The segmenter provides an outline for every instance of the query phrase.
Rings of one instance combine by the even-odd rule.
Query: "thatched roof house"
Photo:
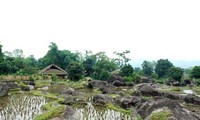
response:
[[[61,68],[54,64],[52,64],[48,66],[43,69],[39,72],[39,74],[48,75],[53,75],[62,76],[63,77],[67,75],[67,72]]]

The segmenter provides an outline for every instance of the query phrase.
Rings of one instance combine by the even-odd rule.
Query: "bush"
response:
[[[166,80],[166,78],[161,78],[163,79],[156,79],[155,82],[161,84],[165,84]]]
[[[135,82],[140,79],[140,75],[139,75],[135,73],[134,73],[130,76],[125,76],[123,77],[125,81],[130,82]]]
[[[200,78],[200,66],[196,66],[192,69],[191,76],[195,78]]]
[[[57,81],[57,77],[54,73],[54,76],[53,74],[51,78],[52,80],[53,81]]]

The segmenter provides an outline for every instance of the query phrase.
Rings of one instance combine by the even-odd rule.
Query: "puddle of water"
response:
[[[193,94],[193,91],[191,90],[183,90],[184,93],[189,94]]]
[[[0,98],[0,120],[32,120],[33,118],[34,117],[39,114],[42,113],[42,109],[41,108],[46,102],[45,98],[43,97],[27,95],[28,94],[14,94],[12,95]]]
[[[79,115],[79,119],[82,120],[133,120],[133,116],[126,114],[121,113],[113,110],[108,109],[106,110],[99,110],[101,111],[96,110],[92,104],[91,103],[87,103],[89,104],[84,108],[77,108],[76,111],[78,111]]]

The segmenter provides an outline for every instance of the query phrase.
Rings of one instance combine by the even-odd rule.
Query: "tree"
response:
[[[117,69],[117,65],[115,64],[114,60],[110,59],[106,56],[105,52],[99,52],[95,54],[94,57],[96,58],[96,62],[93,67],[94,71],[92,75],[92,77],[96,79],[105,80],[110,76],[111,72]]]
[[[168,73],[168,77],[172,78],[180,82],[181,79],[183,75],[184,71],[182,68],[178,67],[170,67],[168,70],[167,75]]]
[[[2,62],[4,58],[4,53],[3,55],[2,48],[3,47],[0,43],[0,62]]]
[[[80,58],[79,60],[79,56],[78,53],[72,53],[71,51],[67,50],[59,50],[57,45],[55,45],[57,44],[52,42],[49,46],[49,49],[47,53],[44,57],[39,59],[38,62],[39,60],[39,64],[41,68],[51,64],[55,64],[59,66],[64,69],[68,66],[70,62],[79,62]]]
[[[195,66],[192,70],[191,74],[192,76],[192,77],[196,78],[200,78],[200,66]]]
[[[38,61],[33,57],[35,56],[31,55],[30,56],[24,59],[24,63],[26,67],[28,66],[37,67],[38,65]]]
[[[23,52],[23,50],[19,49],[15,49],[12,54],[13,57],[18,58],[23,58],[24,57]]]
[[[115,60],[120,68],[121,68],[126,65],[128,64],[128,63],[131,59],[126,56],[126,55],[130,53],[130,50],[126,50],[120,53],[121,52],[115,52],[113,53],[119,57],[117,58],[115,58]]]
[[[167,59],[159,59],[157,62],[156,66],[155,67],[155,71],[159,78],[161,78],[167,75],[167,72],[170,67],[173,67],[173,64]]]
[[[83,74],[83,68],[82,64],[81,64],[78,62],[70,62],[66,70],[68,73],[68,75],[69,79],[74,80],[80,80],[82,78]]]
[[[148,75],[149,76],[153,73],[154,65],[152,62],[148,61],[145,60],[142,64],[142,70],[144,74],[144,75]]]
[[[83,68],[84,66],[86,76],[91,76],[91,75],[94,71],[94,66],[96,62],[96,58],[91,56],[91,57],[86,58],[85,62],[84,60],[83,63]]]
[[[120,74],[120,75],[124,77],[124,76],[128,76],[127,77],[132,75],[134,71],[133,67],[129,64],[127,65],[125,65],[122,69],[121,67]]]

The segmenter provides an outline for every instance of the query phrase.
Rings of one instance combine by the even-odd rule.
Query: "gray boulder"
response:
[[[184,101],[187,103],[195,104],[196,105],[200,105],[200,97],[196,96],[192,94],[189,94],[185,96]]]
[[[119,103],[121,107],[125,108],[129,108],[134,106],[134,107],[141,103],[143,101],[142,98],[141,98],[137,96],[127,96],[123,97],[118,98],[118,100],[117,100]]]
[[[109,84],[107,85],[103,86],[105,87],[100,88],[100,91],[102,91],[102,94],[115,94],[116,93],[114,89],[115,89],[115,86]]]
[[[61,95],[75,95],[76,93],[75,89],[74,88],[70,88],[69,86],[69,88],[65,88],[61,91]]]
[[[159,92],[151,86],[147,84],[142,86],[138,89],[137,93],[138,95],[149,96],[159,96]]]
[[[94,88],[95,87],[100,88],[105,86],[106,84],[107,86],[107,82],[98,80],[92,80],[88,82],[88,88]]]
[[[112,85],[117,86],[125,86],[126,84],[124,82],[117,80],[113,82]]]
[[[160,109],[166,108],[172,112],[174,118],[175,118],[179,120],[199,120],[198,115],[195,115],[191,112],[184,108],[177,102],[176,101],[165,98],[159,97],[155,97],[155,98],[144,103],[137,111],[138,114],[140,114],[140,116],[144,119],[148,117],[153,112]]]
[[[79,116],[78,112],[69,106],[66,106],[64,112],[61,117],[62,120],[80,120],[80,116]]]
[[[105,105],[107,103],[113,103],[114,102],[113,98],[110,97],[104,94],[97,94],[99,95],[95,95],[93,98],[93,102],[96,103],[103,105]]]
[[[8,88],[6,84],[4,83],[0,83],[0,97],[5,96],[7,94],[9,89]]]
[[[112,82],[116,81],[124,82],[124,80],[121,76],[114,74],[110,76],[107,81],[109,83],[114,83]]]

